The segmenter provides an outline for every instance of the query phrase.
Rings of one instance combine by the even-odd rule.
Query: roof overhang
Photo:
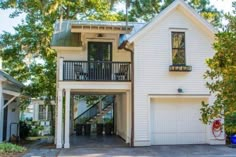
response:
[[[112,33],[123,34],[130,33],[132,30],[133,26],[129,26],[115,25],[104,25],[88,24],[71,24],[71,32],[75,33],[78,32],[95,33]]]
[[[5,94],[10,95],[13,97],[9,100],[8,100],[6,104],[3,104],[5,105],[1,108],[4,109],[5,108],[18,97],[22,96],[21,95],[21,93],[13,91],[3,89],[3,91],[1,91]]]
[[[3,93],[9,95],[18,97],[22,94],[19,92],[12,91],[4,89],[3,89]]]

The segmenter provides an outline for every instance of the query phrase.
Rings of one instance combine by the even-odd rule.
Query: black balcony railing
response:
[[[122,62],[102,61],[64,61],[63,64],[63,80],[68,81],[130,81],[131,79],[131,63],[129,62]]]

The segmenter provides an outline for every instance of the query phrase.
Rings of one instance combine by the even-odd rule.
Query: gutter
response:
[[[127,41],[129,40],[125,40],[118,48],[119,49],[124,49],[126,51],[130,52],[131,58],[131,72],[132,70],[131,77],[131,147],[134,147],[134,51],[126,47],[129,42]]]

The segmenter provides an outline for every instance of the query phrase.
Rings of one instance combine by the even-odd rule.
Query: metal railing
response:
[[[131,79],[131,63],[129,62],[122,62],[102,61],[63,61],[63,80],[68,81],[130,81]]]
[[[110,95],[103,97],[102,100],[97,102],[82,113],[77,117],[74,120],[75,124],[84,124],[88,122],[88,121],[94,117],[99,113],[100,113],[99,108],[99,103],[102,103],[102,110],[106,109],[106,108],[114,103],[114,96]]]

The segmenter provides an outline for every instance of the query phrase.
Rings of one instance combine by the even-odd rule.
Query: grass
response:
[[[2,153],[2,155],[10,154],[21,153],[22,153],[26,151],[26,148],[24,147],[9,143],[0,143],[0,157]]]

